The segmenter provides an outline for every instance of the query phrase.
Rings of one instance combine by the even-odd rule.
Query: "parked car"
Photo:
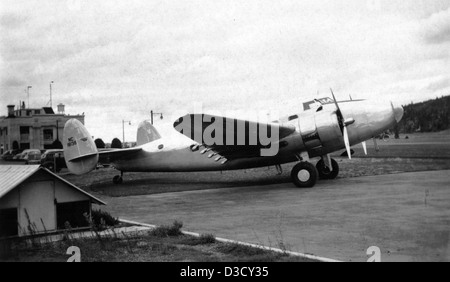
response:
[[[14,159],[12,158],[19,153],[19,150],[6,150],[8,151],[4,152],[1,158],[6,161],[10,161]]]
[[[64,153],[62,149],[51,149],[44,152],[41,157],[41,166],[42,166],[54,172],[58,172],[63,168],[67,168],[64,157]]]
[[[24,162],[25,160],[25,164],[40,164],[41,162],[41,151],[36,149],[37,150],[31,150],[25,153],[26,154],[23,157]]]
[[[22,153],[21,151],[17,151],[19,152],[13,156],[12,160],[15,161],[20,161],[22,158]]]
[[[39,153],[40,155],[40,150],[38,149],[26,149],[21,153],[13,157],[14,160],[24,161],[26,162],[28,157],[28,153],[29,155],[31,152],[35,153]]]

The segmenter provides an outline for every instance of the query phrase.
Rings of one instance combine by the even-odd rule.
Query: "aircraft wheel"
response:
[[[316,183],[318,177],[318,173],[316,167],[310,163],[308,162],[301,162],[297,164],[296,164],[292,170],[291,173],[291,177],[293,182],[297,187],[304,188],[309,188],[313,187]]]
[[[113,177],[113,183],[115,184],[119,184],[123,183],[123,178],[121,176],[117,175]]]
[[[321,159],[316,165],[317,171],[318,169],[319,178],[322,179],[335,179],[339,173],[339,166],[337,162],[333,159],[331,159],[331,164],[333,169],[331,172],[329,168],[325,166],[325,162]]]

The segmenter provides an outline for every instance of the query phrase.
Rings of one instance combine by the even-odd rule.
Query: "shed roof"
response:
[[[106,205],[106,203],[88,193],[71,183],[57,175],[45,168],[38,165],[0,165],[0,199],[4,196],[34,174],[39,171],[43,171],[60,180],[66,184],[70,187],[84,194],[90,198],[95,202],[99,204]]]

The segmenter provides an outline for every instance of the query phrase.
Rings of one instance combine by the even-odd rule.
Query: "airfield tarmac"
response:
[[[202,233],[211,233],[219,237],[283,248],[287,250],[313,254],[343,261],[367,261],[366,249],[371,246],[378,246],[381,250],[381,261],[450,261],[450,170],[442,170],[338,179],[331,181],[320,181],[313,189],[299,189],[288,183],[194,191],[122,197],[108,197],[106,210],[125,219],[158,225],[169,224],[176,219],[183,222],[186,230]]]

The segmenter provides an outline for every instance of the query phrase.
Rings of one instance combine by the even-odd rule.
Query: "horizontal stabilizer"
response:
[[[103,164],[108,164],[118,160],[125,159],[132,157],[135,153],[140,151],[143,149],[140,147],[133,147],[135,148],[119,149],[114,149],[102,151],[99,152],[99,162]]]

